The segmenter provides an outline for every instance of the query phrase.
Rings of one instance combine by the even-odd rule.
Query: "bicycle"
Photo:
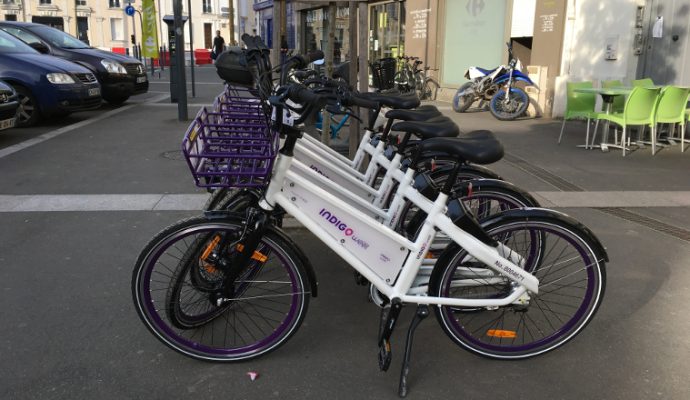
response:
[[[394,171],[394,179],[399,183],[388,213],[395,214],[406,198],[428,214],[415,238],[404,237],[339,197],[338,186],[311,169],[292,170],[294,150],[301,135],[299,125],[326,99],[294,83],[280,87],[269,99],[272,129],[263,136],[237,134],[218,136],[206,131],[188,132],[185,143],[203,143],[203,153],[185,155],[207,159],[204,168],[193,170],[193,175],[216,173],[218,179],[256,188],[263,195],[242,213],[220,211],[185,220],[166,228],[148,243],[138,258],[133,273],[132,288],[137,313],[154,336],[174,350],[199,360],[234,361],[257,357],[278,348],[292,336],[303,321],[310,297],[317,294],[315,273],[304,253],[271,221],[271,212],[280,205],[367,279],[390,300],[381,313],[379,340],[379,367],[386,371],[391,363],[390,338],[404,304],[417,304],[417,311],[409,329],[398,394],[406,396],[411,346],[417,324],[427,316],[431,304],[442,328],[455,343],[476,354],[499,359],[524,359],[558,348],[579,333],[591,319],[602,301],[607,253],[597,238],[583,225],[561,213],[543,209],[510,210],[480,224],[468,212],[455,222],[446,215],[447,202],[454,180],[449,178],[437,198],[431,202],[413,187],[414,168]],[[487,135],[478,154],[472,142],[455,139],[431,139],[420,144],[415,159],[425,152],[444,148],[458,159],[454,171],[458,173],[463,160],[488,164],[503,154],[501,144]],[[452,241],[435,264],[428,284],[415,286],[415,279],[437,231],[442,232]],[[268,53],[250,37],[243,37],[248,48],[246,58],[260,65]],[[277,139],[273,132],[286,136],[279,153],[273,153]],[[268,156],[264,159],[249,156],[248,152]],[[238,158],[235,154],[247,154],[248,158]]]
[[[421,100],[436,100],[437,93],[440,88],[440,84],[434,79],[428,75],[428,71],[438,71],[438,69],[433,69],[427,65],[423,68],[418,68],[424,63],[417,57],[399,56],[398,59],[405,61],[400,62],[400,67],[394,78],[396,85],[401,92],[406,92],[415,91]]]

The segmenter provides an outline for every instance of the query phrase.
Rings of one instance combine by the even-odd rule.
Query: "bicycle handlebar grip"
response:
[[[347,106],[355,106],[370,109],[378,109],[381,105],[376,101],[360,97],[353,93],[349,93],[343,100],[343,104]]]
[[[291,100],[298,103],[303,104],[308,104],[316,106],[321,109],[327,102],[327,97],[319,95],[315,93],[303,86],[294,84],[290,86],[287,93],[287,97]]]

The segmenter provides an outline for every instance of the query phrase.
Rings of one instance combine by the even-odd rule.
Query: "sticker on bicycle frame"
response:
[[[353,182],[342,176],[342,173],[335,172],[331,167],[320,162],[304,152],[300,147],[296,147],[294,151],[296,159],[314,171],[352,193],[364,199],[365,199],[371,196],[369,192],[364,187]],[[308,179],[309,179],[309,176],[303,176]],[[350,174],[345,176],[347,176],[351,178]],[[315,180],[314,183],[318,183]]]
[[[309,218],[319,225],[331,236],[381,278],[392,284],[397,276],[409,252],[407,248],[403,247],[384,232],[376,229],[363,222],[360,216],[356,215],[354,209],[348,211],[343,207],[336,206],[302,187],[297,182],[293,182],[287,179],[284,188],[287,195],[297,207],[307,214]],[[368,215],[363,218],[370,218]]]

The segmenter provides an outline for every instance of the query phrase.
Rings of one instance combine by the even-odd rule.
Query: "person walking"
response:
[[[219,54],[223,52],[225,47],[225,41],[221,34],[220,30],[219,29],[216,33],[216,37],[214,38],[212,51],[211,56],[213,60],[216,60]]]

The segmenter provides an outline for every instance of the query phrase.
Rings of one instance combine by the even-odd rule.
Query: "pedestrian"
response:
[[[215,61],[218,56],[218,55],[224,51],[225,45],[225,41],[221,34],[220,30],[219,29],[216,33],[216,37],[214,39],[213,44],[213,48],[211,54],[211,58]]]

